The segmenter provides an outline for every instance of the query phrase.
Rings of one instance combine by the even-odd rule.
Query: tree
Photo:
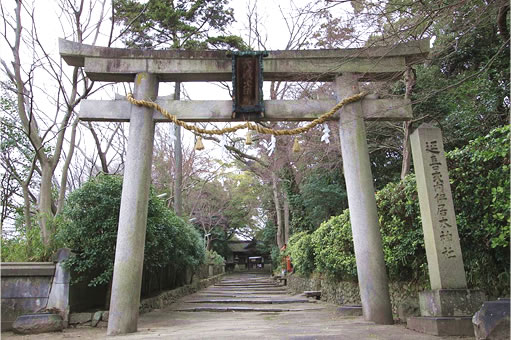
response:
[[[239,37],[225,34],[227,28],[234,20],[232,9],[226,7],[228,0],[210,0],[206,1],[188,0],[165,1],[159,0],[150,0],[144,3],[133,0],[114,0],[114,7],[117,20],[125,26],[121,35],[124,42],[128,47],[148,48],[195,49],[218,48],[234,47],[238,48],[244,44]]]
[[[0,34],[5,45],[10,49],[12,61],[0,59],[5,74],[10,83],[3,82],[16,97],[16,111],[24,132],[28,138],[33,149],[35,159],[32,165],[40,175],[38,186],[37,210],[41,234],[44,244],[49,245],[52,234],[50,219],[59,209],[52,194],[54,175],[63,154],[66,132],[71,122],[76,108],[82,99],[92,93],[93,83],[88,81],[80,68],[74,67],[69,74],[61,67],[60,58],[56,59],[48,52],[48,48],[39,35],[36,18],[37,8],[18,0],[13,9],[14,15],[9,15],[8,8],[4,4],[0,5],[0,12],[5,23]],[[103,20],[105,1],[100,2],[101,10],[99,17],[95,17],[94,8],[95,3],[82,1],[63,1],[59,3],[61,14],[73,25],[72,32],[64,35],[71,36],[81,43],[92,33],[92,44],[96,41],[101,24]],[[45,77],[54,82],[51,86],[43,86],[38,82]],[[71,158],[74,150],[70,149],[67,156]],[[63,181],[60,186],[66,186],[67,181]],[[42,104],[43,97],[48,106]],[[26,48],[32,53],[24,53]],[[58,200],[62,204],[64,200]]]
[[[259,206],[259,199],[262,189],[261,184],[255,176],[249,172],[239,172],[235,170],[231,173],[220,172],[213,179],[197,181],[190,193],[185,207],[194,223],[204,235],[207,249],[211,250],[215,243],[222,243],[236,236],[241,236],[246,239],[254,238],[261,225],[261,217],[258,210]]]
[[[0,99],[0,107],[1,111],[0,124],[1,137],[0,148],[1,166],[3,171],[2,182],[2,209],[1,214],[2,236],[4,223],[11,217],[11,226],[14,222],[14,217],[18,208],[16,201],[21,188],[24,205],[23,214],[25,225],[25,234],[31,231],[32,212],[32,207],[36,200],[29,187],[34,171],[34,153],[29,141],[16,117],[16,101],[12,97],[8,91],[2,88],[3,95]]]

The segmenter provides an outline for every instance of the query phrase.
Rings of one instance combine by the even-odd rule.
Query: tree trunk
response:
[[[89,121],[88,126],[88,127],[92,134],[96,145],[96,147],[100,161],[102,170],[103,173],[108,174],[109,172],[108,167],[108,163],[106,159],[106,151],[103,151],[101,147],[101,142],[95,130],[90,122]]]
[[[403,158],[402,161],[401,180],[408,174],[410,170],[411,158],[411,148],[409,138],[410,134],[411,122],[406,120],[403,124],[404,136],[403,134],[402,154]],[[409,99],[416,81],[414,70],[410,67],[408,67],[404,74],[405,92],[405,99]]]
[[[32,241],[29,235],[32,229],[31,211],[30,207],[31,207],[30,195],[29,190],[29,181],[24,181],[22,184],[23,197],[24,201],[23,213],[24,213],[25,228],[27,243],[27,255],[30,257],[32,254]]]
[[[402,159],[401,180],[404,179],[409,172],[410,171],[411,159],[410,155],[411,155],[410,143],[409,139],[410,133],[411,122],[407,121],[406,120],[403,124],[404,133],[403,137],[402,154]]]
[[[106,297],[105,306],[105,310],[109,310],[110,306],[111,295],[112,291],[112,280],[110,280],[110,281],[107,288]]]
[[[177,216],[182,216],[182,180],[183,176],[182,159],[182,154],[181,131],[181,127],[175,124],[175,133],[176,139],[174,145],[174,150],[175,170],[174,193],[174,209]],[[174,100],[180,100],[180,82],[176,82],[175,87]]]
[[[278,246],[280,250],[284,245],[283,240],[283,222],[282,213],[279,200],[278,181],[276,174],[272,171],[272,184],[274,199],[275,208],[277,223],[277,234],[276,238],[277,246]]]
[[[288,244],[289,239],[290,227],[290,210],[288,196],[286,192],[284,195],[284,202],[283,206],[284,214],[284,244]]]
[[[65,195],[67,187],[67,180],[69,168],[70,163],[74,153],[76,136],[76,131],[79,120],[76,118],[72,125],[72,129],[71,134],[69,150],[62,169],[62,174],[60,186],[58,199],[57,206],[57,214],[60,214],[63,208],[65,201]]]
[[[53,215],[52,210],[52,183],[53,167],[50,163],[42,162],[41,165],[41,178],[39,198],[39,222],[43,244],[47,247],[50,243],[51,232],[50,228],[49,221]]]

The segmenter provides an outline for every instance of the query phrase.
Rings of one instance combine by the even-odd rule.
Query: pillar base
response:
[[[479,290],[457,289],[437,289],[420,292],[419,297],[421,317],[409,317],[407,320],[407,328],[423,333],[440,336],[474,336],[474,330],[472,324],[472,315],[479,309],[485,298],[485,293]]]
[[[407,328],[419,332],[439,336],[474,336],[474,330],[472,324],[472,316],[454,317],[433,317],[423,316],[421,317],[409,317],[407,320]]]
[[[419,293],[420,315],[426,317],[447,317],[470,316],[477,312],[485,300],[485,293],[480,290],[458,289],[436,289],[421,292]]]

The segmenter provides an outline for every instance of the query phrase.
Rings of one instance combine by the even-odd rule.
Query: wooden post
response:
[[[140,299],[145,240],[149,193],[151,176],[151,167],[155,124],[153,118],[153,110],[142,107],[134,107],[131,114],[128,146],[126,164],[124,176],[116,248],[109,319],[107,335],[115,335],[136,332],[138,320]],[[134,98],[138,99],[155,100],[158,90],[158,82],[156,76],[148,73],[137,73],[135,80]]]
[[[379,227],[372,175],[370,165],[365,126],[362,109],[360,102],[356,102],[342,108],[340,115],[340,135],[344,173],[346,184],[356,259],[358,278],[364,318],[379,324],[392,324],[393,320],[388,287],[388,282]],[[336,90],[339,101],[352,95],[359,93],[358,79],[355,74],[348,73],[336,78]]]

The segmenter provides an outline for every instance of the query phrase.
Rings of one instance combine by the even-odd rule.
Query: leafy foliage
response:
[[[333,216],[340,214],[343,210],[347,208],[347,195],[345,186],[341,171],[337,168],[331,169],[323,169],[318,167],[309,171],[300,184],[290,183],[290,180],[284,181],[285,187],[289,198],[291,210],[291,227],[294,232],[309,231],[315,230],[324,221]]]
[[[294,264],[294,269],[300,272],[306,274],[311,274],[314,270],[314,254],[312,244],[312,238],[310,233],[304,232],[294,234],[289,241],[290,246],[287,249],[287,250]]]
[[[67,264],[77,275],[77,280],[87,280],[90,286],[102,285],[110,282],[112,278],[122,185],[122,176],[101,175],[90,180],[70,195],[63,216],[65,220],[64,226],[60,231],[59,237],[76,255],[67,260]],[[144,267],[148,272],[152,272],[171,263],[179,269],[183,270],[187,267],[196,267],[204,261],[205,256],[202,241],[197,231],[165,207],[164,202],[158,198],[151,192],[149,201],[147,227],[144,254]]]
[[[509,251],[510,229],[510,182],[509,171],[510,125],[495,129],[489,135],[478,138],[464,148],[454,150],[448,154],[453,194],[463,254],[464,263],[467,270],[467,278],[469,282],[478,283],[482,289],[486,284],[490,287],[509,286],[509,268],[510,264]]]
[[[467,279],[470,286],[482,288],[491,296],[499,296],[509,291],[509,256],[510,218],[509,209],[510,199],[509,154],[510,126],[494,129],[485,137],[478,138],[462,149],[457,149],[447,154],[460,239]],[[376,196],[383,243],[383,249],[390,280],[414,280],[424,282],[428,281],[427,263],[415,179],[415,175],[409,175],[402,181],[386,185]],[[315,270],[340,279],[356,279],[356,267],[348,209],[342,214],[332,218],[320,226],[312,235],[301,233],[294,235],[290,242],[290,248],[298,250],[307,256],[294,255],[293,259],[296,271],[308,275],[311,271],[310,261],[314,261]],[[312,237],[312,244],[307,240]]]
[[[240,37],[225,34],[226,27],[234,21],[233,10],[227,7],[228,0],[179,0],[175,1],[161,0],[138,1],[132,0],[114,0],[114,6],[117,20],[123,23],[127,29],[124,33],[124,42],[128,47],[151,48],[194,49],[221,48],[245,48],[243,41]]]
[[[323,223],[312,235],[317,270],[335,278],[346,280],[351,280],[357,278],[354,250],[352,239],[351,225],[349,221],[349,213],[346,209],[341,215],[333,217],[329,220]]]
[[[1,262],[42,262],[51,261],[52,256],[59,248],[63,247],[62,240],[55,235],[62,227],[63,223],[61,216],[51,217],[48,221],[49,228],[53,233],[48,244],[44,244],[41,236],[40,229],[33,224],[33,227],[27,230],[22,213],[22,208],[17,209],[18,214],[16,218],[14,227],[15,231],[8,237],[1,237]],[[33,216],[34,221],[38,216]]]
[[[206,250],[205,255],[205,263],[210,264],[219,265],[223,265],[225,262],[225,260],[221,255],[214,251]]]

